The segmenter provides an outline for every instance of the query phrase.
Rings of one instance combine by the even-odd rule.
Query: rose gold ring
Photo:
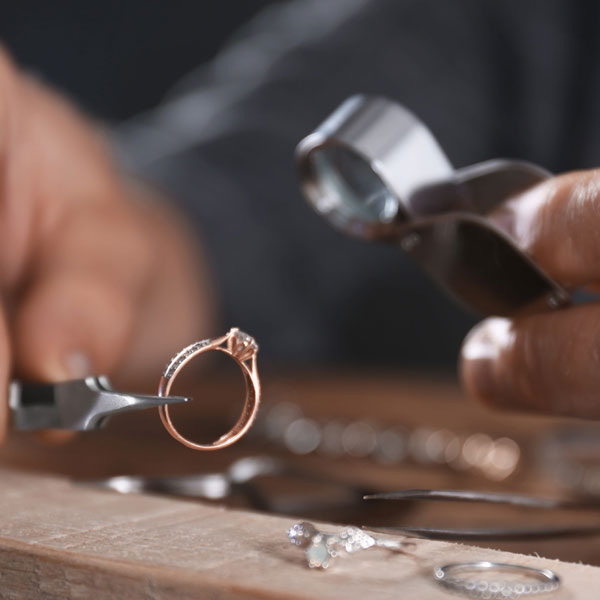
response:
[[[158,396],[168,396],[172,385],[177,375],[188,362],[198,355],[213,350],[221,351],[231,356],[238,364],[242,370],[246,386],[246,397],[242,412],[232,429],[215,441],[207,445],[199,444],[187,439],[179,433],[173,424],[169,412],[169,405],[159,406],[159,413],[164,426],[171,436],[188,447],[196,450],[209,451],[217,450],[232,445],[246,433],[256,418],[260,402],[261,391],[256,359],[258,350],[258,346],[252,337],[236,328],[232,328],[226,335],[218,338],[199,341],[185,348],[172,358],[166,367],[160,381],[158,391]]]

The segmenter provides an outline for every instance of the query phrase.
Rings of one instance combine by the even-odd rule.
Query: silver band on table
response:
[[[487,561],[480,561],[476,562],[452,563],[434,568],[434,578],[443,586],[449,590],[463,594],[469,597],[494,600],[499,599],[514,599],[532,595],[548,593],[556,591],[560,585],[560,577],[550,569],[541,569],[520,565]],[[517,579],[492,579],[462,576],[460,573],[478,572],[485,573],[491,572],[510,573]]]

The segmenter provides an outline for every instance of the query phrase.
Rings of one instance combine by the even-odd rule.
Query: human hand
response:
[[[3,298],[0,307],[0,442],[7,430],[7,385],[13,375],[34,380],[55,381],[102,373],[113,375],[119,381],[139,381],[148,370],[161,369],[172,352],[197,338],[200,331],[206,332],[210,309],[204,268],[197,262],[199,253],[183,225],[147,191],[124,178],[113,165],[99,132],[62,99],[20,74],[0,48],[0,284]]]
[[[468,336],[462,348],[461,367],[463,380],[470,394],[487,403],[500,407],[530,409],[551,413],[591,418],[600,418],[600,304],[595,302],[561,310],[506,319],[491,318],[478,325]],[[568,173],[549,179],[509,202],[493,217],[547,273],[568,288],[586,286],[591,289],[600,290],[600,170]]]

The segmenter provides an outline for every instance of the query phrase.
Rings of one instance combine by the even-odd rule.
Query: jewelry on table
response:
[[[210,444],[198,444],[186,438],[178,432],[172,422],[167,403],[159,408],[159,413],[163,424],[172,437],[188,447],[197,450],[209,451],[216,450],[232,445],[246,433],[256,418],[260,402],[261,391],[256,359],[258,350],[258,345],[252,337],[236,328],[232,328],[226,335],[213,339],[208,339],[194,343],[182,350],[170,360],[164,371],[159,384],[158,395],[163,397],[168,396],[172,385],[176,377],[186,364],[195,357],[203,353],[213,350],[221,351],[231,356],[240,367],[244,376],[246,391],[245,403],[241,414],[234,426],[226,433]]]
[[[514,599],[526,596],[556,591],[560,585],[560,577],[550,569],[541,569],[514,564],[485,561],[477,562],[451,563],[434,569],[434,577],[443,586],[451,591],[461,593],[472,598],[480,598],[488,600],[499,600]],[[504,573],[510,573],[517,578],[512,580],[463,577],[456,576],[466,572],[487,573],[499,572]]]
[[[329,458],[342,458],[346,457],[369,460],[390,466],[411,463],[432,467],[443,466],[459,472],[472,471],[494,481],[505,480],[517,471],[521,462],[521,449],[515,440],[504,436],[496,438],[482,432],[462,432],[424,427],[409,428],[393,424],[372,423],[365,420],[314,419],[305,415],[299,405],[286,399],[265,408],[253,431],[254,437],[263,437],[273,444],[297,455],[305,455],[317,453]]]
[[[290,543],[304,549],[309,568],[329,568],[332,559],[344,553],[351,554],[373,547],[380,547],[395,551],[403,552],[403,548],[414,543],[393,539],[375,538],[359,528],[352,526],[347,526],[338,533],[327,533],[319,531],[311,522],[298,522],[289,529],[287,533]]]

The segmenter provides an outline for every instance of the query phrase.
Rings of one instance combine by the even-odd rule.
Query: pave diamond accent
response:
[[[310,522],[298,522],[289,529],[287,533],[291,543],[305,550],[305,554],[309,568],[321,568],[325,569],[329,567],[332,559],[338,556],[339,552],[354,553],[378,544],[374,538],[359,528],[352,526],[345,527],[339,534],[332,534],[320,532]]]
[[[338,536],[340,543],[346,552],[351,553],[372,547],[377,543],[374,538],[362,530],[351,526],[345,528]]]
[[[163,377],[170,379],[185,360],[190,356],[202,348],[207,346],[211,341],[209,338],[201,341],[193,343],[182,350],[169,361],[163,373]]]

